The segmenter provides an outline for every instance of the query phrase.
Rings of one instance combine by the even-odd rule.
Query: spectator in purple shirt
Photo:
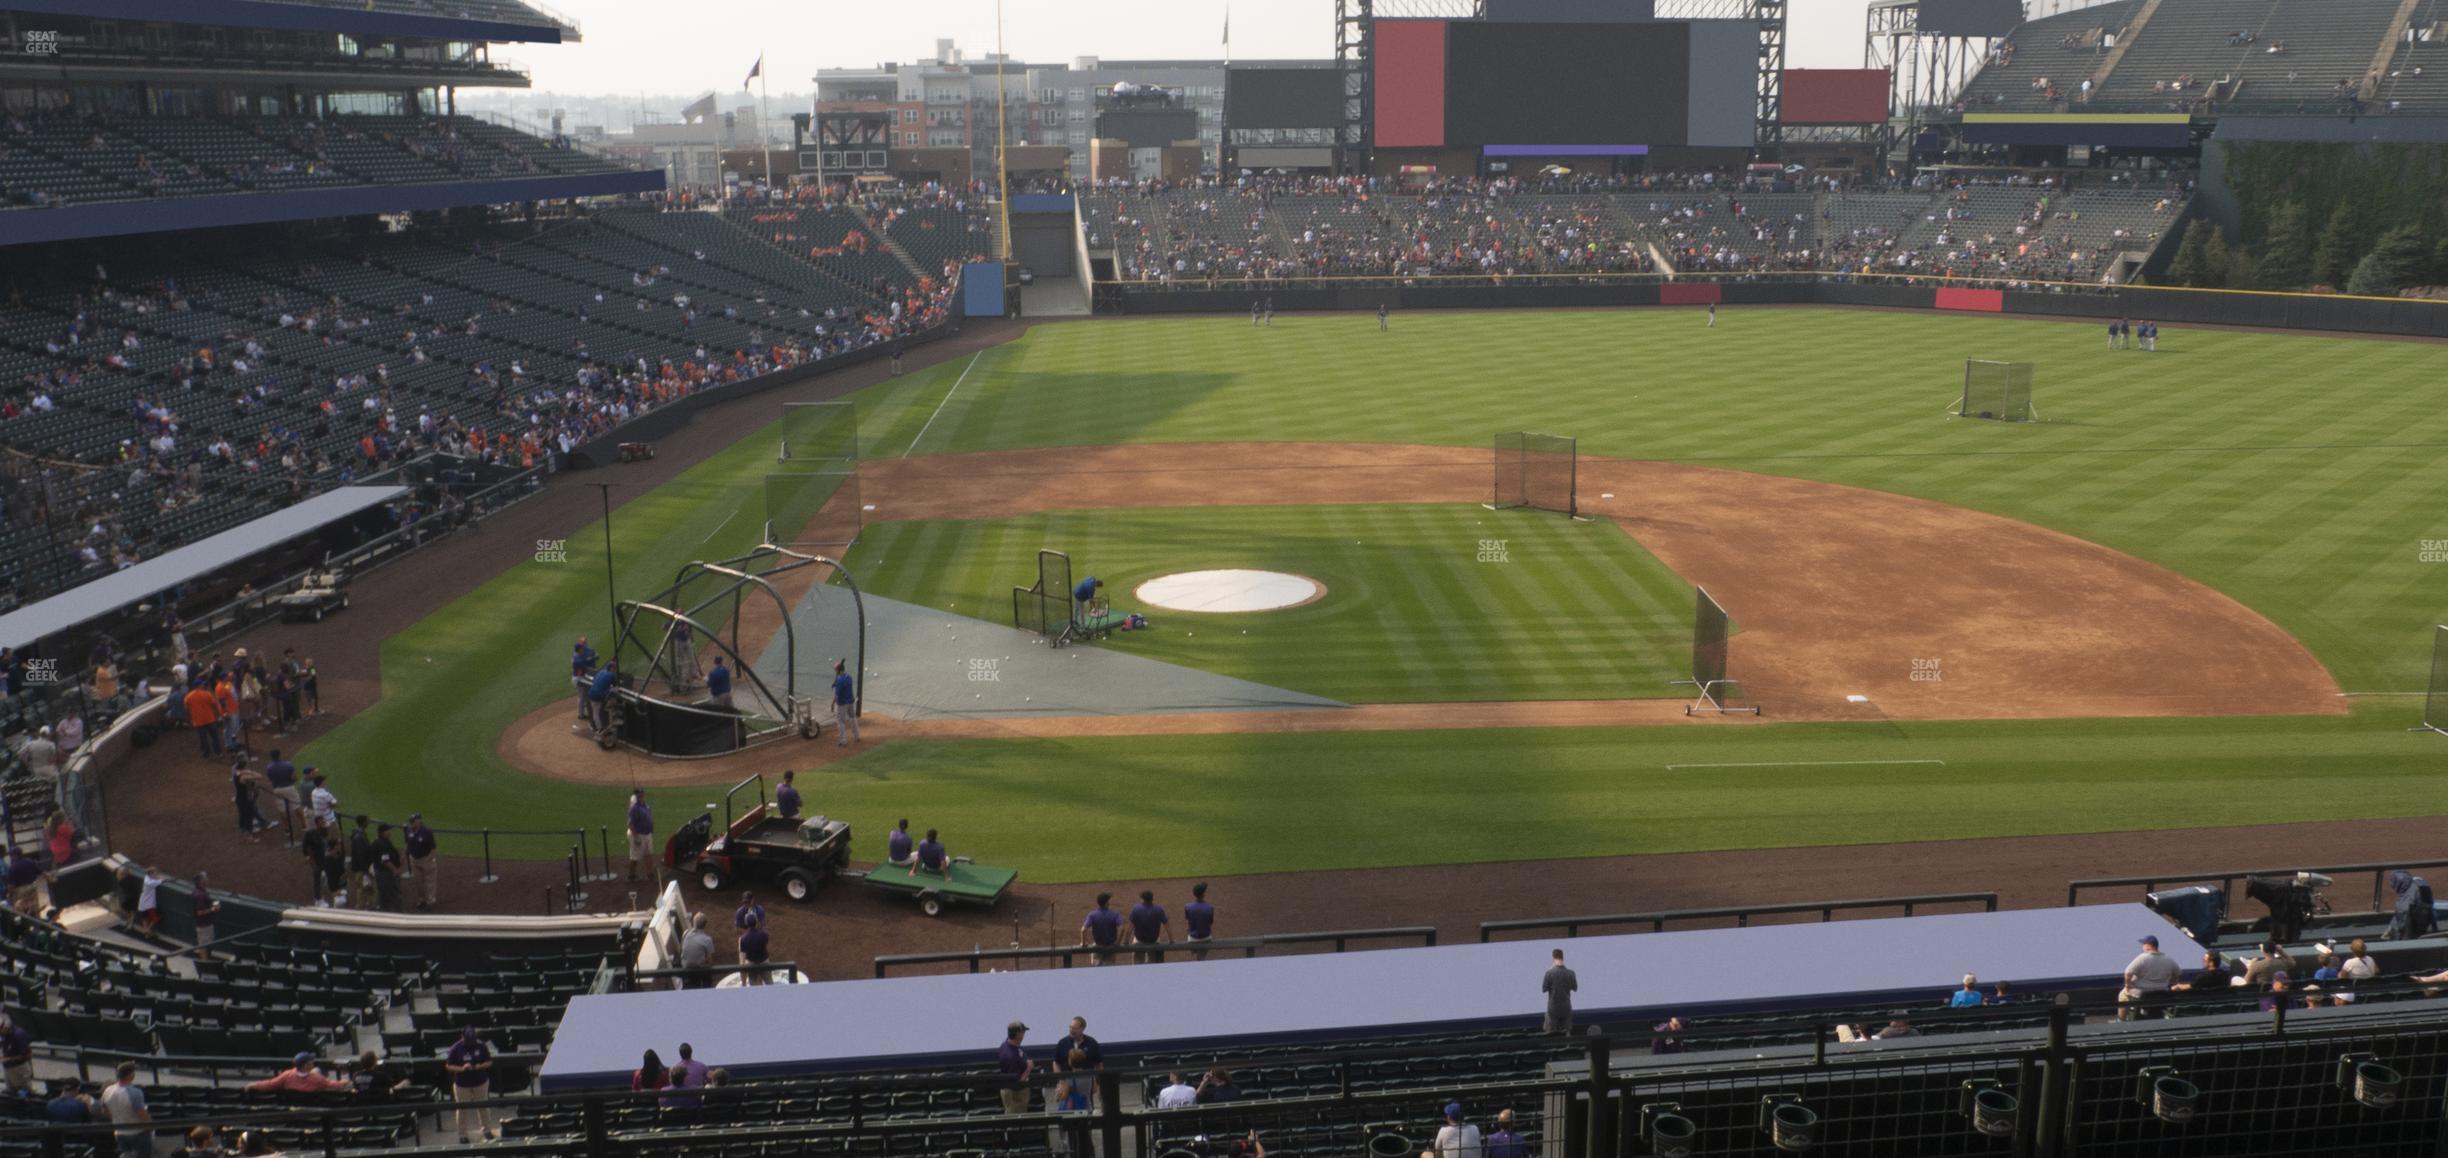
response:
[[[1155,903],[1152,890],[1144,890],[1139,895],[1141,901],[1130,910],[1129,921],[1133,934],[1134,943],[1143,946],[1151,946],[1170,941],[1169,917],[1163,907]],[[1144,951],[1139,954],[1139,960],[1145,962],[1157,959],[1153,953]]]
[[[661,865],[653,847],[654,824],[652,811],[647,799],[645,789],[641,787],[633,790],[626,821],[629,860],[628,877],[631,884],[639,881],[639,864],[644,863],[648,866],[649,878],[659,889]]]
[[[1093,945],[1096,950],[1092,958],[1098,966],[1109,962],[1112,950],[1118,945],[1123,915],[1110,908],[1111,893],[1099,893],[1096,899],[1096,907],[1086,916],[1081,927],[1079,944],[1084,947]]]

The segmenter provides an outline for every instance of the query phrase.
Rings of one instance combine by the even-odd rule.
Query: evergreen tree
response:
[[[2206,280],[2209,275],[2209,244],[2216,231],[2205,219],[2196,218],[2188,226],[2180,246],[2167,271],[2169,280],[2179,286],[2204,286],[2212,283]]]
[[[2276,209],[2260,246],[2251,280],[2260,288],[2275,290],[2298,290],[2308,284],[2312,267],[2312,241],[2306,212],[2300,203],[2291,201]]]
[[[2430,251],[2418,227],[2409,224],[2397,227],[2382,235],[2373,248],[2356,266],[2346,285],[2347,292],[2375,296],[2394,296],[2401,288],[2421,282],[2428,270]]]
[[[2207,231],[2208,236],[2203,249],[2200,279],[2195,284],[2205,287],[2216,288],[2229,286],[2232,270],[2232,257],[2222,230],[2212,224]]]
[[[2357,251],[2356,236],[2357,226],[2350,201],[2341,201],[2331,215],[2321,234],[2312,258],[2312,276],[2315,283],[2334,287],[2342,285],[2351,274],[2360,255]]]

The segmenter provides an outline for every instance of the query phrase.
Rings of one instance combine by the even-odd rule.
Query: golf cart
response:
[[[348,608],[349,599],[343,584],[343,573],[335,568],[309,572],[302,577],[297,589],[276,599],[285,621],[294,622],[320,622],[327,612]]]
[[[667,865],[682,875],[694,875],[703,888],[716,892],[735,882],[779,881],[785,895],[792,901],[808,901],[828,877],[839,875],[849,862],[849,823],[816,815],[787,820],[777,815],[767,797],[761,772],[738,783],[725,793],[723,827],[716,831],[712,808],[680,827],[667,842],[663,855]],[[756,799],[752,806],[741,795],[753,788]]]

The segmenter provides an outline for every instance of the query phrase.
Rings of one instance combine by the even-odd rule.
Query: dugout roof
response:
[[[816,984],[583,996],[572,999],[540,1073],[545,1089],[625,1088],[641,1048],[686,1040],[702,1043],[704,1060],[744,1076],[786,1076],[845,1070],[985,1063],[1011,1018],[1028,1022],[1039,1056],[1073,1014],[1085,1015],[1107,1052],[1113,1056],[1536,1026],[1544,1009],[1539,985],[1551,949],[1563,948],[1579,979],[1576,1012],[1581,1022],[1652,1022],[1667,1015],[1824,1008],[1921,999],[1934,1006],[1969,972],[2028,991],[2105,986],[2119,979],[2143,935],[2156,935],[2178,963],[2198,962],[2202,948],[2143,904],[2124,904],[1253,958],[841,981]]]
[[[395,485],[343,486],[0,616],[0,647],[22,647],[144,601],[168,589],[212,573],[268,549],[342,521],[406,494],[407,488]]]

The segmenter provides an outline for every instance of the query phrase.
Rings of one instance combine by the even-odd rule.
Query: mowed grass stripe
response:
[[[1660,674],[1680,667],[1688,649],[1688,611],[1672,611],[1681,580],[1613,526],[1525,512],[1496,515],[1474,506],[1399,505],[1388,507],[1252,507],[1053,512],[1012,520],[881,523],[848,561],[873,593],[1004,622],[1009,588],[1032,580],[1036,548],[1053,545],[1071,554],[1075,578],[1099,576],[1117,608],[1144,610],[1157,627],[1108,644],[1136,654],[1352,702],[1613,697],[1668,694]],[[1319,603],[1272,612],[1206,615],[1140,607],[1133,592],[1144,580],[1179,571],[1237,567],[1282,570],[1315,577],[1329,588]],[[862,567],[872,553],[883,565]]]

